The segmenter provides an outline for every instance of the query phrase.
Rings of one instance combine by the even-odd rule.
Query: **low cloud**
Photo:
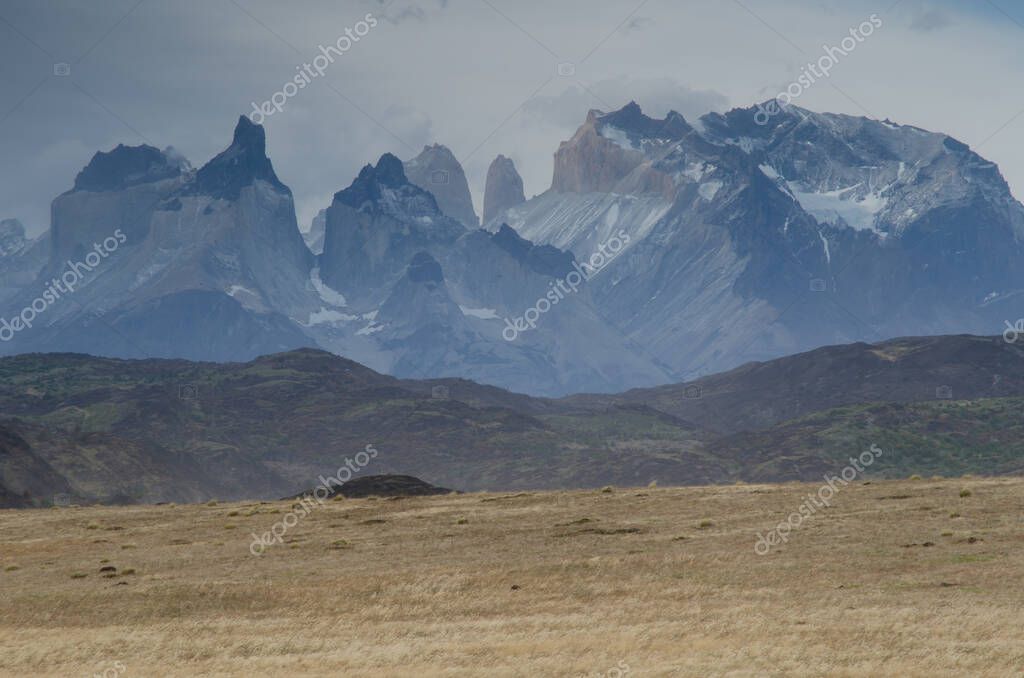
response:
[[[639,79],[620,77],[601,81],[591,84],[572,84],[558,95],[535,97],[523,107],[524,113],[538,122],[574,128],[582,124],[585,113],[588,109],[615,110],[634,99],[647,114],[653,117],[663,117],[670,109],[680,113],[690,122],[711,111],[721,111],[729,108],[729,98],[715,90],[695,90],[668,78]]]

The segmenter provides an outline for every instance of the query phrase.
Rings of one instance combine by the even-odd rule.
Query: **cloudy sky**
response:
[[[479,213],[486,167],[498,152],[513,158],[524,177],[527,195],[543,192],[550,183],[553,151],[584,119],[589,108],[614,109],[633,99],[657,117],[674,108],[690,119],[708,111],[748,105],[775,95],[798,76],[802,67],[874,13],[883,25],[797,100],[802,107],[892,120],[952,134],[999,164],[1018,198],[1024,195],[1024,6],[1011,0],[948,1],[944,0],[515,0],[181,0],[0,0],[0,218],[17,217],[36,233],[48,227],[50,200],[70,187],[77,172],[97,150],[108,150],[118,143],[176,147],[198,167],[228,144],[237,117],[269,98],[328,46],[372,13],[376,25],[265,121],[270,155],[281,179],[293,189],[301,227],[366,164],[388,150],[407,160],[431,142],[449,145],[467,169]]]

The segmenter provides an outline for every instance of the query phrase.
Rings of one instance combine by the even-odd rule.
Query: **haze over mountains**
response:
[[[51,230],[33,243],[13,221],[0,224],[0,317],[10,321],[37,300],[54,280],[118,230],[126,238],[68,292],[34,313],[30,327],[6,333],[0,352],[71,351],[114,357],[238,361],[301,347],[319,347],[388,374],[406,378],[460,377],[536,395],[615,391],[674,382],[820,346],[909,335],[995,334],[1017,316],[1024,283],[1024,206],[1013,199],[997,167],[946,135],[891,123],[789,107],[759,126],[755,107],[705,116],[691,123],[675,112],[658,121],[631,104],[613,113],[590,112],[575,135],[555,152],[552,188],[528,201],[512,161],[499,156],[490,167],[480,221],[459,162],[446,147],[434,145],[405,162],[387,153],[339,190],[305,235],[298,228],[292,196],[266,156],[264,129],[242,117],[226,150],[197,170],[172,149],[121,146],[97,155],[53,204]],[[599,269],[572,292],[565,292],[564,280],[603,251]],[[544,299],[551,300],[528,331],[505,331]],[[613,256],[601,248],[620,233],[624,247]]]

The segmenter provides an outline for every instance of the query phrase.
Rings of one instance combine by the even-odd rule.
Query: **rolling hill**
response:
[[[552,489],[614,485],[691,484],[811,479],[841,467],[849,456],[876,444],[889,451],[871,473],[899,478],[911,474],[1008,474],[1023,471],[1020,408],[1024,395],[1024,349],[996,337],[948,336],[829,347],[671,386],[630,391],[616,396],[580,395],[556,400],[529,397],[461,379],[405,380],[383,375],[357,363],[317,349],[300,349],[240,363],[201,363],[178,360],[124,360],[73,354],[30,354],[0,359],[0,499],[8,506],[66,501],[119,503],[279,497],[303,491],[372,444],[380,454],[352,471],[363,474],[403,473],[455,490]]]

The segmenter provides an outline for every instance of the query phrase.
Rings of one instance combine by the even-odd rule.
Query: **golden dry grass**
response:
[[[792,534],[788,544],[761,558],[754,553],[754,537],[791,513],[817,485],[623,489],[558,493],[482,494],[417,499],[332,501],[304,518],[260,558],[249,555],[250,532],[267,530],[290,510],[290,502],[112,508],[78,508],[0,512],[0,674],[13,675],[233,676],[615,676],[626,665],[631,676],[1018,676],[1024,668],[1024,481],[1014,478],[859,483],[839,491],[832,508],[820,511]],[[98,570],[112,564],[123,574],[105,579]]]

